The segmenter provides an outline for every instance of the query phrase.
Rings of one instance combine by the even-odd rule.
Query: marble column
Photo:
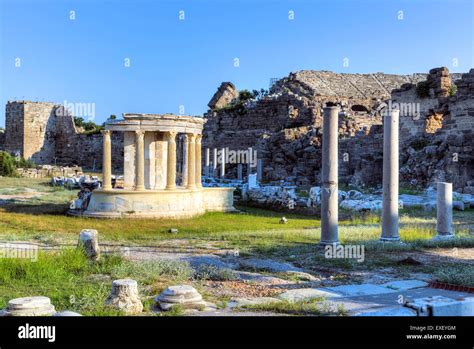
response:
[[[217,172],[218,156],[218,152],[217,148],[214,148],[213,151],[213,162],[212,173],[212,177],[217,177]]]
[[[154,188],[155,190],[160,189],[164,189],[166,186],[167,164],[167,142],[164,138],[164,134],[158,131],[155,135],[155,181]]]
[[[102,164],[103,170],[103,181],[102,186],[103,190],[112,190],[111,177],[112,173],[111,168],[111,130],[105,130],[101,133],[103,133],[103,166]]]
[[[124,189],[128,190],[132,190],[135,186],[136,170],[135,171],[136,150],[135,131],[125,131],[124,134]]]
[[[172,190],[176,188],[176,132],[172,131],[168,132],[165,132],[165,138],[167,142],[167,175],[166,190]]]
[[[196,188],[195,181],[195,145],[196,135],[194,134],[186,134],[188,145],[188,169],[187,184],[186,188],[191,190]]]
[[[243,178],[243,165],[242,163],[238,163],[237,168],[237,178],[238,180],[242,180]]]
[[[225,178],[225,163],[226,159],[225,154],[225,148],[222,148],[221,151],[221,159],[220,174],[220,178]]]
[[[263,175],[263,164],[262,159],[257,159],[257,179],[258,181],[262,181]]]
[[[382,214],[382,228],[381,241],[400,241],[398,228],[399,218],[398,206],[399,184],[399,110],[394,110],[384,116],[383,149],[383,191]]]
[[[201,134],[197,134],[195,138],[195,184],[196,188],[202,188],[202,161],[201,146],[202,136]]]
[[[452,200],[452,183],[438,182],[437,185],[437,224],[436,228],[437,232],[437,237],[452,237],[454,236],[452,228],[453,205]]]
[[[210,149],[208,148],[206,148],[205,157],[205,173],[207,177],[210,177]]]
[[[183,151],[182,156],[181,173],[181,177],[182,179],[181,184],[183,187],[187,187],[188,182],[188,178],[189,158],[189,143],[187,137],[187,135],[182,135],[184,136],[183,141]]]
[[[141,130],[135,131],[136,141],[136,174],[135,191],[141,191],[145,190],[144,180],[145,174],[145,169],[144,162],[145,160],[144,155],[145,157],[144,141],[145,131]]]
[[[322,148],[322,180],[321,203],[321,238],[320,245],[339,244],[338,237],[338,119],[339,107],[324,107]]]

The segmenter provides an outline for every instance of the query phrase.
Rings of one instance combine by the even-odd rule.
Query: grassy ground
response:
[[[112,220],[103,220],[65,216],[70,201],[75,197],[77,192],[50,187],[47,180],[12,178],[0,178],[0,200],[14,196],[15,200],[0,205],[0,241],[16,240],[75,245],[80,231],[85,228],[98,229],[101,241],[127,245],[158,246],[172,240],[180,240],[190,247],[205,244],[220,248],[239,249],[240,253],[288,261],[316,274],[325,272],[350,282],[357,282],[359,272],[388,269],[400,276],[409,276],[413,273],[427,273],[441,281],[474,286],[474,266],[453,256],[440,258],[436,253],[440,248],[474,252],[474,209],[454,213],[456,239],[444,242],[434,242],[430,240],[435,234],[435,212],[412,210],[401,210],[400,233],[404,245],[391,244],[385,245],[377,242],[380,235],[380,220],[377,214],[353,214],[341,212],[339,236],[343,244],[364,244],[366,252],[365,260],[362,264],[352,259],[328,259],[314,247],[320,238],[320,222],[318,218],[284,213],[288,220],[288,224],[278,224],[282,213],[239,206],[242,212],[237,214],[211,213],[195,218],[176,221],[151,219],[133,220],[120,219]],[[110,256],[95,265],[91,264],[75,252],[67,250],[58,255],[40,254],[37,263],[22,260],[0,259],[0,309],[11,298],[42,294],[48,295],[59,310],[67,309],[79,311],[84,314],[107,315],[119,314],[103,307],[103,302],[109,291],[112,279],[132,276],[139,281],[146,310],[152,303],[152,297],[171,283],[184,282],[191,283],[205,294],[205,290],[201,286],[201,281],[211,278],[212,271],[193,272],[187,265],[164,262],[134,263]],[[322,311],[319,304],[262,304],[253,310],[280,312],[290,314],[315,314]],[[412,256],[421,261],[420,265],[400,265],[400,260]],[[169,228],[179,228],[179,234],[169,234]],[[222,279],[230,278],[229,274],[217,276]],[[209,293],[208,299],[219,302]],[[174,315],[181,314],[177,309]]]

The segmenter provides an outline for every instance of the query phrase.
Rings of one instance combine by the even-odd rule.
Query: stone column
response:
[[[213,162],[212,175],[213,177],[217,177],[217,170],[218,156],[218,152],[217,148],[214,148],[213,151]]]
[[[225,159],[226,161],[225,152],[225,148],[222,148],[221,151],[221,159],[220,174],[220,178],[225,178]]]
[[[189,156],[189,143],[186,135],[184,135],[183,146],[182,167],[181,171],[182,179],[181,184],[182,186],[187,187],[188,181],[188,177],[189,159],[188,154]]]
[[[437,237],[452,237],[454,236],[452,228],[452,212],[453,208],[452,197],[452,183],[438,182],[437,185],[437,224],[436,228],[437,232]]]
[[[186,134],[188,145],[188,169],[187,184],[186,188],[191,190],[196,188],[195,181],[195,145],[196,135],[194,134]]]
[[[399,179],[399,110],[394,110],[384,116],[383,149],[383,192],[382,215],[382,228],[381,241],[399,241],[398,223],[399,219],[398,209]]]
[[[102,184],[103,190],[112,190],[111,177],[112,173],[111,168],[111,130],[105,130],[101,133],[103,133],[103,165],[102,163],[103,171],[103,182]]]
[[[167,175],[166,190],[172,190],[176,188],[176,132],[172,131],[165,133],[165,138],[168,144],[167,145]]]
[[[164,189],[166,186],[167,164],[167,142],[164,138],[164,134],[158,131],[155,135],[155,180],[154,189]]]
[[[136,141],[136,175],[135,190],[140,191],[145,190],[144,181],[144,139],[145,131],[141,130],[135,131]]]
[[[210,149],[208,148],[206,148],[205,157],[205,173],[207,177],[210,177]]]
[[[242,180],[243,178],[243,165],[242,163],[238,163],[237,168],[237,178],[238,180]]]
[[[124,189],[129,190],[133,190],[135,183],[136,173],[135,168],[136,152],[135,131],[125,131],[124,134]]]
[[[263,164],[262,159],[257,159],[257,180],[260,181],[262,180],[263,176]]]
[[[201,146],[202,136],[201,134],[197,134],[195,140],[195,184],[196,188],[202,188],[202,182],[201,178],[202,174],[202,163]]]
[[[339,244],[338,237],[338,119],[339,107],[324,107],[322,150],[322,181],[321,204],[321,238],[320,245]]]

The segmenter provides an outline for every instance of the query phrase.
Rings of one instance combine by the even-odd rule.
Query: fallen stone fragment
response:
[[[98,242],[98,234],[97,230],[89,229],[85,229],[80,232],[78,248],[83,248],[84,252],[89,259],[93,261],[98,261],[100,258],[100,250]]]
[[[419,316],[474,316],[474,297],[471,297],[456,299],[440,296],[434,296],[432,297],[427,297],[415,299],[412,301],[407,301],[404,306],[415,310]]]
[[[142,312],[143,306],[140,300],[138,293],[138,286],[136,280],[126,279],[121,279],[117,280],[114,280],[112,284],[112,289],[110,294],[106,300],[105,304],[116,309],[124,312],[127,314],[134,314]]]
[[[55,313],[55,309],[48,297],[40,296],[33,297],[28,297],[13,299],[9,301],[6,308],[3,312],[2,316],[50,316]]]
[[[194,287],[187,285],[177,285],[175,286],[171,286],[166,289],[159,295],[154,298],[160,308],[165,311],[170,310],[174,306],[179,305],[185,309],[195,309],[202,310],[211,305],[204,301],[202,297],[197,291]]]
[[[288,222],[289,221],[285,218],[287,217],[282,217],[279,222],[281,224],[287,224]]]
[[[172,228],[168,231],[171,233],[176,234],[180,231],[179,230],[175,228]]]

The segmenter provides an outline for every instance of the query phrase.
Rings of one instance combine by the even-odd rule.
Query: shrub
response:
[[[0,152],[0,174],[1,176],[12,177],[17,177],[18,175],[16,171],[15,160],[9,153],[5,152],[1,151],[3,152]]]
[[[456,94],[457,90],[457,86],[453,84],[453,85],[450,86],[449,92],[449,96],[454,96]]]
[[[416,92],[419,98],[426,98],[430,96],[429,90],[430,90],[429,82],[427,81],[422,81],[418,83],[416,87]]]

